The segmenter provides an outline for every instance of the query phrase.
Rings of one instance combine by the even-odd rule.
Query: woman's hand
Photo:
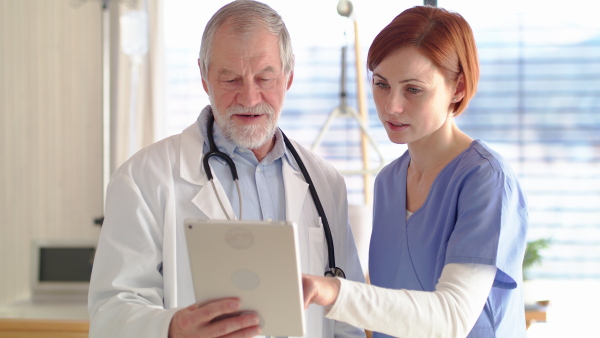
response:
[[[340,282],[337,278],[325,277],[303,274],[302,278],[304,294],[304,304],[305,310],[312,303],[323,306],[327,306],[333,304],[336,300],[338,296],[340,288]]]

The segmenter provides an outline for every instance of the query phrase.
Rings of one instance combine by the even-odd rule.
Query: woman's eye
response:
[[[413,94],[417,94],[421,92],[421,90],[417,88],[409,87],[411,88],[409,88],[406,90]]]
[[[374,85],[375,86],[379,88],[384,89],[388,88],[388,85],[386,83],[380,82],[375,82]]]

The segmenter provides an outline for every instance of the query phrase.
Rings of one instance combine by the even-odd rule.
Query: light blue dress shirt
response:
[[[277,129],[275,135],[275,144],[273,150],[259,163],[253,152],[246,148],[239,147],[229,140],[225,138],[219,126],[215,123],[213,129],[213,135],[215,144],[220,151],[230,156],[237,168],[243,207],[242,214],[242,220],[286,220],[285,198],[282,169],[282,161],[288,158],[287,150],[284,144],[281,131]],[[238,219],[240,209],[238,191],[231,174],[230,168],[224,160],[218,157],[211,157],[209,161],[214,175],[218,178]],[[209,151],[209,145],[207,131],[207,122],[210,115],[210,106],[206,106],[198,118],[198,122],[205,140],[203,154]]]

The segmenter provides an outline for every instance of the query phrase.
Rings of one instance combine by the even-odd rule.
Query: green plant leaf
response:
[[[527,243],[526,250],[523,262],[523,279],[529,279],[527,272],[533,266],[538,265],[542,262],[542,257],[540,251],[549,247],[551,243],[551,239],[547,238],[544,238],[532,241]]]

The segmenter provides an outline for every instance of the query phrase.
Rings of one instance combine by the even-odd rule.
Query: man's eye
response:
[[[239,80],[237,79],[222,79],[220,82],[222,86],[232,89],[238,86],[239,86]]]
[[[259,78],[257,83],[261,88],[265,89],[269,89],[273,87],[276,82],[274,78]]]

